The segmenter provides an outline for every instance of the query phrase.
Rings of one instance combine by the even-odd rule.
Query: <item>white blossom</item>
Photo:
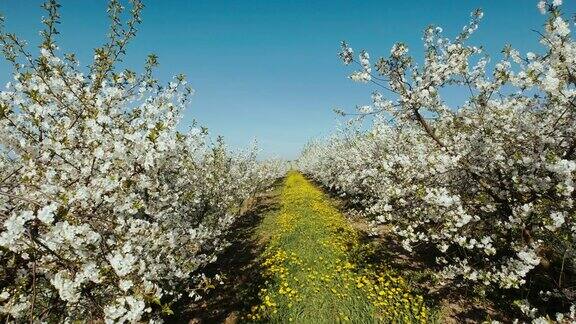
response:
[[[571,36],[568,22],[559,9],[563,1],[539,1],[538,9],[549,16],[539,39],[544,49],[523,54],[511,46],[504,47],[505,58],[492,64],[480,47],[469,44],[482,16],[481,12],[474,12],[469,22],[455,39],[443,38],[440,29],[429,26],[424,32],[424,60],[409,56],[407,45],[397,42],[375,66],[388,97],[374,90],[370,113],[355,117],[346,128],[325,139],[312,142],[302,152],[298,162],[299,169],[352,203],[355,214],[366,217],[374,227],[370,231],[378,233],[377,226],[387,224],[406,251],[413,252],[415,245],[431,244],[439,250],[437,279],[444,285],[470,284],[479,288],[526,289],[527,280],[548,280],[530,277],[542,261],[551,261],[545,251],[572,250],[576,239],[576,205],[574,201],[576,166],[576,112],[573,106],[576,95],[576,44]],[[451,105],[444,91],[459,85],[471,95],[462,105]],[[367,82],[360,70],[355,72],[354,80]],[[574,262],[572,253],[567,253],[565,262]],[[534,309],[534,319],[541,318],[540,310]],[[554,292],[557,296],[566,296],[558,287]],[[557,283],[545,282],[555,287]]]

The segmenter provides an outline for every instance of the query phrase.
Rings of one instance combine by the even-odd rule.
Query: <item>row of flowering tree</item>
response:
[[[372,94],[372,105],[358,107],[357,119],[373,121],[368,130],[360,127],[308,145],[299,160],[300,168],[319,181],[349,199],[375,224],[388,223],[408,251],[419,245],[436,248],[439,283],[447,285],[472,285],[482,290],[523,290],[531,304],[524,301],[516,303],[528,316],[537,318],[545,313],[558,315],[558,319],[575,319],[576,273],[576,212],[574,183],[576,175],[576,45],[570,33],[571,21],[561,14],[561,0],[539,2],[538,7],[547,18],[543,32],[538,32],[542,49],[538,52],[520,53],[508,45],[504,50],[504,59],[491,65],[482,48],[469,44],[469,38],[477,28],[483,15],[481,11],[474,12],[469,23],[455,39],[444,38],[440,27],[431,26],[424,31],[424,61],[419,65],[408,53],[408,47],[401,43],[394,44],[388,57],[381,58],[372,66],[368,52],[361,51],[357,60],[352,49],[344,42],[340,56],[346,65],[357,65],[358,69],[349,76],[355,81],[367,83],[377,88]],[[470,95],[461,106],[450,106],[443,94],[446,88],[456,88]]]
[[[223,237],[236,216],[240,204],[275,178],[281,169],[279,164],[257,162],[254,151],[231,153],[221,141],[212,145],[203,129],[194,127],[188,134],[177,131],[178,123],[192,93],[183,76],[178,76],[164,86],[152,77],[158,58],[149,55],[142,75],[128,70],[117,71],[116,63],[122,59],[129,40],[135,36],[143,4],[138,0],[131,0],[128,20],[121,19],[127,13],[117,0],[110,0],[108,10],[111,25],[108,43],[95,50],[93,63],[86,70],[82,69],[73,54],[62,55],[54,41],[59,21],[58,4],[51,0],[45,3],[46,14],[39,55],[33,54],[22,40],[1,28],[0,38],[3,54],[14,67],[13,79],[0,94],[0,265],[0,318],[49,322],[93,319],[118,322],[159,319],[162,312],[169,312],[169,305],[185,294],[200,299],[197,289],[203,267],[214,260],[227,244]]]

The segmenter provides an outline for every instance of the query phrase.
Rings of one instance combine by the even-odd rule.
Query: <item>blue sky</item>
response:
[[[337,59],[340,40],[347,40],[355,50],[366,48],[373,58],[388,54],[393,42],[400,41],[407,43],[412,53],[420,57],[422,30],[429,24],[441,25],[447,35],[454,36],[469,19],[469,13],[476,8],[484,9],[485,19],[471,42],[484,46],[487,52],[497,58],[505,43],[510,43],[523,52],[539,49],[538,37],[531,29],[541,29],[545,19],[536,8],[537,0],[474,0],[462,1],[448,0],[360,1],[342,0],[320,1],[304,0],[282,1],[260,0],[226,1],[210,0],[148,0],[143,13],[143,24],[137,37],[128,48],[127,66],[136,69],[141,67],[147,54],[153,52],[159,56],[160,66],[156,76],[165,81],[177,73],[185,73],[197,93],[183,121],[184,129],[195,119],[215,134],[223,135],[232,148],[246,147],[255,139],[259,142],[263,157],[295,158],[307,140],[327,135],[336,129],[339,119],[333,112],[333,108],[353,109],[355,105],[369,103],[371,87],[354,83],[345,78],[349,71]],[[107,32],[106,5],[105,0],[62,0],[59,44],[65,52],[75,51],[84,66],[89,64],[93,49],[101,44]],[[7,29],[16,33],[36,46],[42,18],[41,0],[0,0],[0,10],[6,18]],[[0,64],[0,83],[10,80],[10,68],[3,60]],[[571,14],[576,13],[576,0],[565,0],[564,11]],[[456,101],[459,93],[451,93]]]

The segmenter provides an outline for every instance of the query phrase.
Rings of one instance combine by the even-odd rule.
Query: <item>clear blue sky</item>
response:
[[[147,0],[143,15],[143,24],[137,37],[128,48],[127,66],[138,70],[149,52],[156,53],[160,58],[159,79],[166,80],[178,73],[185,73],[197,92],[183,122],[186,127],[195,119],[209,128],[212,133],[223,135],[232,148],[245,147],[257,138],[264,157],[275,156],[294,158],[309,139],[326,135],[337,127],[338,119],[331,110],[336,107],[351,109],[357,104],[369,103],[370,87],[353,83],[345,78],[349,71],[338,60],[339,41],[347,40],[355,50],[366,48],[373,57],[387,55],[392,44],[397,41],[408,42],[412,53],[420,53],[422,30],[430,23],[442,26],[447,35],[455,35],[468,20],[470,11],[479,7],[484,9],[485,19],[473,40],[474,44],[483,44],[488,52],[497,56],[505,43],[509,42],[522,51],[538,49],[538,37],[530,29],[541,29],[544,19],[536,8],[537,0],[478,0],[460,1],[452,0],[356,1],[346,0],[317,1],[309,0],[287,1],[255,0],[231,1],[205,0]],[[107,31],[106,0],[62,0],[60,45],[66,52],[75,51],[84,65],[90,63],[93,48],[101,44]],[[6,17],[8,30],[15,32],[35,45],[41,25],[41,0],[0,0],[0,10]],[[0,65],[0,83],[10,79],[9,66],[3,61]],[[564,12],[576,13],[576,0],[565,0]]]

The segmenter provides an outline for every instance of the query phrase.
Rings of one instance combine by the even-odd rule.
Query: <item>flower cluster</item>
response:
[[[0,37],[3,53],[15,68],[14,79],[0,93],[0,264],[0,316],[10,319],[38,321],[102,320],[120,322],[158,319],[161,312],[167,312],[171,303],[185,293],[197,297],[195,278],[200,278],[203,266],[214,261],[226,244],[223,235],[235,218],[240,204],[278,175],[280,164],[257,162],[254,151],[231,154],[221,140],[211,144],[204,129],[193,127],[187,135],[177,130],[181,114],[192,93],[183,76],[178,76],[163,87],[151,76],[158,59],[151,54],[142,76],[128,70],[116,72],[113,64],[123,56],[126,44],[134,35],[142,7],[140,1],[132,1],[131,19],[124,24],[120,18],[123,10],[118,1],[111,0],[108,11],[112,22],[110,42],[95,51],[94,62],[87,73],[82,71],[73,55],[60,56],[54,38],[58,21],[58,3],[47,1],[39,57],[28,52],[24,43],[14,35],[1,31]]]
[[[384,91],[390,92],[389,99],[376,90],[372,96],[373,104],[358,111],[359,118],[351,121],[352,129],[307,146],[299,159],[300,169],[346,198],[376,224],[387,222],[401,239],[406,250],[422,244],[438,248],[439,279],[448,284],[474,284],[479,287],[518,288],[524,286],[530,273],[538,267],[563,278],[576,271],[576,208],[575,203],[576,149],[576,43],[571,36],[570,23],[560,12],[561,1],[541,1],[538,6],[549,15],[540,41],[545,52],[521,54],[510,46],[504,49],[504,58],[489,70],[489,60],[480,47],[467,44],[483,16],[481,11],[473,12],[469,23],[455,39],[444,38],[440,27],[431,26],[424,31],[425,58],[423,64],[416,64],[404,43],[395,44],[389,56],[376,60],[374,74],[367,67],[368,54],[361,54],[359,64],[361,68],[352,79],[365,82],[369,77],[359,77],[367,72]],[[560,285],[553,284],[550,292],[568,309],[571,300],[570,283],[561,278]],[[470,97],[455,107],[444,95],[447,88],[464,90]],[[350,48],[343,42],[341,56],[346,64],[355,62]],[[368,129],[360,122],[372,121]]]

